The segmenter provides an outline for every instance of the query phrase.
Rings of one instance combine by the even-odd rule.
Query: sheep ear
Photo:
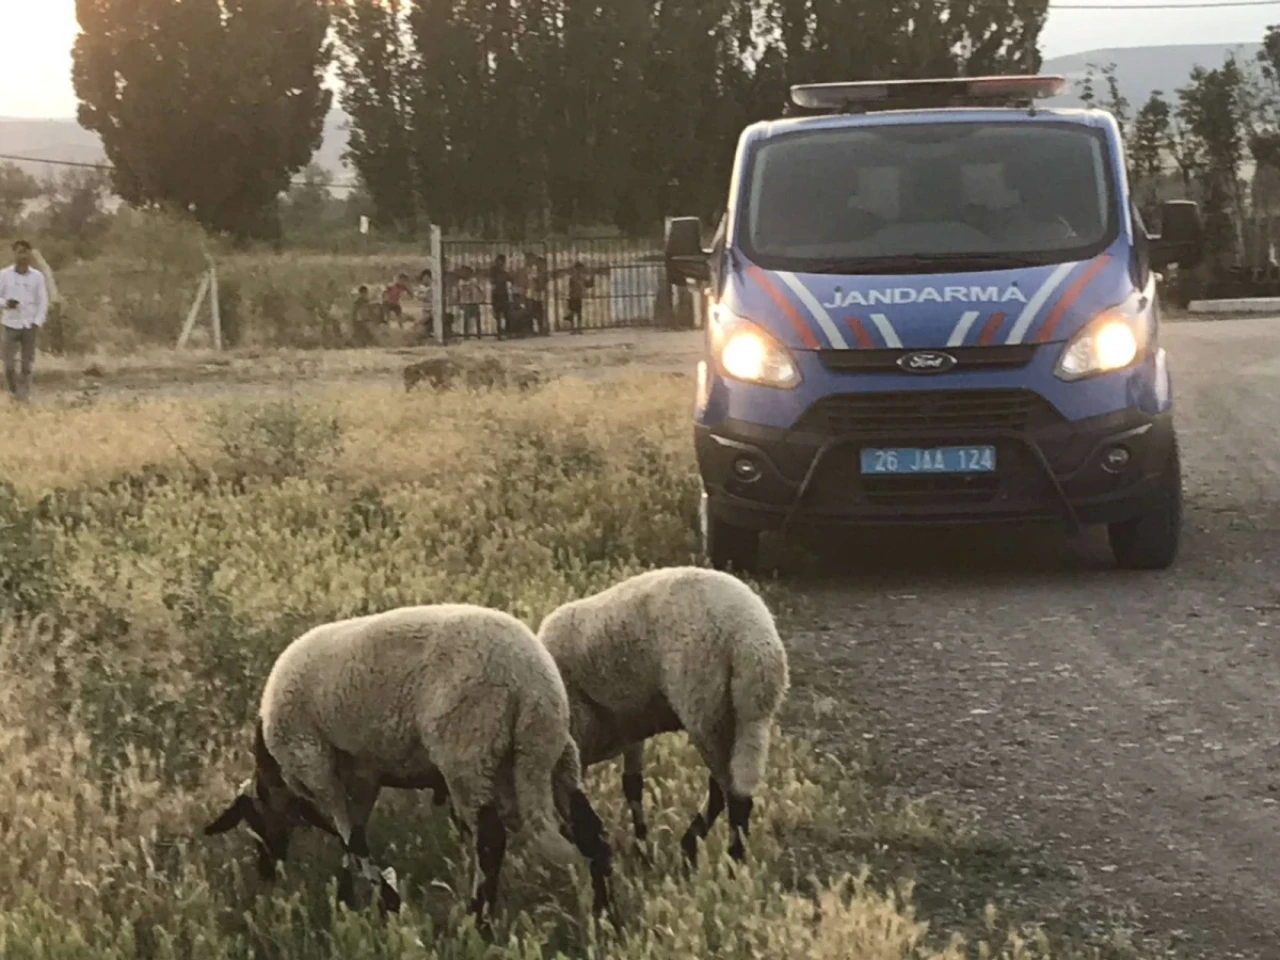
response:
[[[205,835],[215,835],[227,832],[240,824],[248,815],[252,807],[252,800],[242,792],[236,797],[235,801],[212,822],[205,827],[203,831]]]

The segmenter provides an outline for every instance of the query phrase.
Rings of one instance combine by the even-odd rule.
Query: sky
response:
[[[70,77],[71,46],[78,30],[74,10],[74,0],[0,0],[0,24],[17,21],[21,27],[15,34],[0,28],[7,50],[0,57],[0,117],[65,118],[75,116],[76,103]],[[1260,41],[1269,23],[1280,22],[1280,1],[1274,6],[1187,10],[1092,11],[1051,10],[1040,44],[1046,58],[1101,48],[1186,43],[1232,43]],[[1080,4],[1135,3],[1143,0],[1058,0]]]

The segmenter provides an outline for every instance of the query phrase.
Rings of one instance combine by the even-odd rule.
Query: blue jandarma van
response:
[[[821,84],[792,87],[792,101],[807,115],[753,124],[739,138],[725,214],[707,251],[698,218],[675,218],[667,226],[667,265],[673,283],[695,282],[707,292],[707,357],[698,367],[694,438],[703,487],[703,546],[713,566],[749,570],[756,565],[761,531],[819,531],[828,541],[836,528],[867,525],[1062,519],[1071,528],[1105,523],[1116,562],[1125,568],[1166,568],[1176,556],[1181,522],[1181,476],[1165,350],[1160,346],[1155,271],[1198,262],[1203,236],[1195,203],[1173,200],[1161,208],[1162,235],[1149,235],[1129,194],[1121,134],[1109,112],[1036,106],[1066,88],[1062,77],[1018,76],[941,80]]]

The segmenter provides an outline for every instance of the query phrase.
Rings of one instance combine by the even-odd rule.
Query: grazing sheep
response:
[[[380,873],[371,861],[365,827],[381,788],[434,789],[439,804],[448,793],[457,822],[476,839],[476,870],[471,909],[484,923],[486,905],[492,912],[508,829],[526,829],[545,857],[564,864],[574,851],[559,829],[557,813],[568,820],[574,845],[590,862],[597,913],[610,904],[607,884],[611,854],[601,823],[583,792],[578,751],[570,736],[567,694],[550,656],[527,626],[505,613],[476,606],[448,604],[404,608],[318,626],[292,642],[277,659],[263,689],[255,742],[256,771],[230,806],[205,829],[206,834],[221,834],[244,821],[257,839],[259,872],[268,880],[286,856],[292,829],[307,823],[339,836],[345,855],[339,890],[343,903],[354,904],[353,871],[379,886],[384,909],[397,910],[400,902],[393,872]]]
[[[787,656],[768,606],[748,585],[728,574],[696,567],[676,567],[640,574],[597,594],[559,607],[544,620],[538,633],[555,660],[569,694],[572,730],[584,767],[622,754],[624,762],[623,787],[638,841],[647,836],[642,800],[644,740],[659,733],[685,730],[711,772],[707,813],[695,815],[681,843],[690,862],[727,801],[733,859],[742,860],[753,802],[767,759],[771,723],[785,696],[789,682]]]
[[[415,363],[404,368],[403,375],[405,390],[410,392],[420,383],[439,389],[452,388],[460,382],[467,387],[475,389],[496,388],[514,388],[524,392],[541,384],[542,378],[537,371],[516,369],[493,357],[482,357],[465,361],[446,357],[436,357]]]
[[[410,365],[404,368],[403,375],[405,390],[410,392],[419,382],[424,382],[434,387],[439,388],[446,386],[459,376],[461,371],[460,365],[451,358],[441,357],[424,360]]]

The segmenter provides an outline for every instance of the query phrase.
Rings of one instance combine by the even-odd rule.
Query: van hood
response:
[[[1125,257],[1105,253],[1088,260],[1004,270],[940,274],[849,276],[768,271],[752,264],[736,265],[725,288],[724,305],[731,311],[762,326],[789,348],[801,350],[856,349],[928,349],[1060,342],[1068,339],[1101,312],[1110,308],[1135,308],[1142,291],[1135,291]]]

